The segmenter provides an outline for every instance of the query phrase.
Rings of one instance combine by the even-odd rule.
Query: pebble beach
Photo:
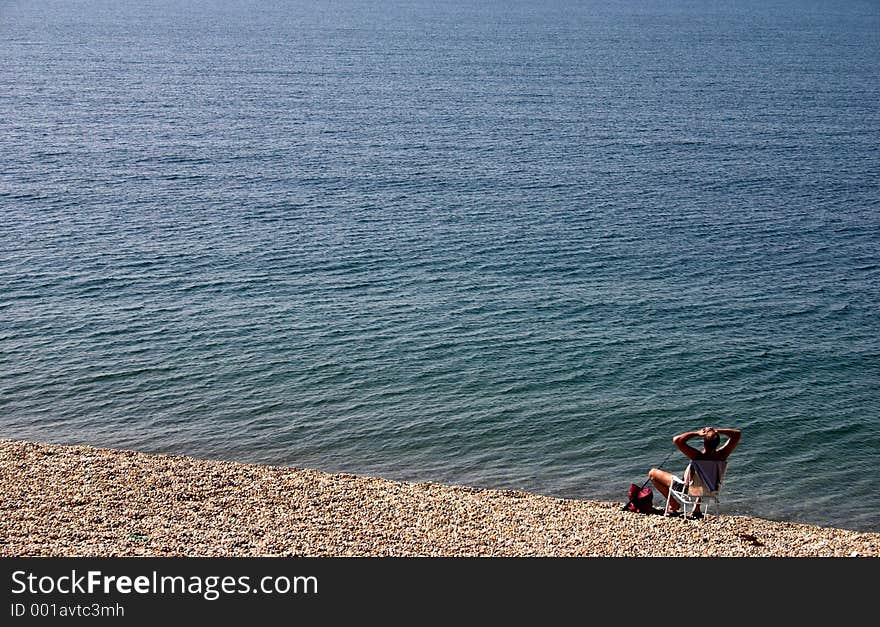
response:
[[[297,468],[246,464],[80,446],[61,446],[14,440],[0,440],[0,557],[228,556],[327,557],[401,556],[618,557],[880,557],[880,534],[721,514],[697,520],[624,512],[620,503],[553,498],[530,493],[424,483],[410,483]]]

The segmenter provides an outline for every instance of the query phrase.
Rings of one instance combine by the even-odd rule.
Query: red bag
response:
[[[629,500],[625,508],[628,511],[640,513],[653,513],[653,492],[649,486],[641,487],[635,484],[631,484],[628,493]]]

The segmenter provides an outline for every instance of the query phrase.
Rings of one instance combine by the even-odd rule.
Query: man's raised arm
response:
[[[724,454],[725,458],[736,448],[741,438],[741,430],[737,429],[728,429],[716,428],[715,430],[721,435],[729,437],[728,439],[718,450],[718,452]]]
[[[702,432],[692,431],[688,431],[673,437],[672,441],[681,451],[685,455],[690,459],[694,460],[699,453],[699,451],[686,443],[689,439],[702,436]]]

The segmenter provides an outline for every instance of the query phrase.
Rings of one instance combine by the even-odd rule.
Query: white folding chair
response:
[[[684,517],[688,518],[688,507],[691,507],[691,517],[697,506],[704,506],[707,516],[709,507],[713,502],[716,507],[716,514],[720,514],[720,504],[719,497],[726,474],[727,462],[716,460],[694,460],[686,467],[683,480],[674,475],[667,499],[664,515],[669,515],[672,499],[676,500],[681,505]]]

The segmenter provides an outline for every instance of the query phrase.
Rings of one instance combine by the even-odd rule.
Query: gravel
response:
[[[0,440],[0,556],[360,556],[506,556],[529,557],[577,556],[874,557],[880,556],[880,534],[724,515],[693,520],[623,512],[621,503],[561,499],[520,492],[422,483],[411,483],[285,467],[244,464],[80,446],[61,446],[13,440]]]

